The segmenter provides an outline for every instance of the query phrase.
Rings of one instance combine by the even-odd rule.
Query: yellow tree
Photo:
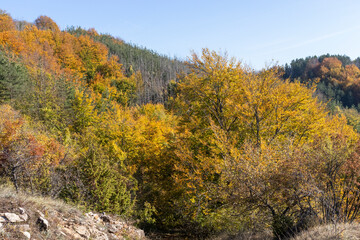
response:
[[[208,126],[211,120],[213,121],[224,130],[229,132],[234,129],[239,120],[238,111],[241,110],[243,99],[239,98],[242,84],[245,77],[245,69],[241,68],[240,63],[236,63],[235,59],[229,59],[207,49],[203,49],[203,53],[200,57],[194,53],[188,63],[191,69],[191,73],[182,77],[180,82],[177,87],[178,94],[175,100],[175,111],[184,117],[184,121],[188,124],[194,124],[200,127]]]
[[[226,220],[217,214],[239,205],[245,199],[252,199],[257,208],[268,209],[276,227],[278,215],[287,215],[298,202],[298,199],[293,199],[294,189],[301,179],[294,179],[300,163],[298,149],[324,135],[329,129],[329,121],[326,110],[313,96],[314,89],[309,89],[297,82],[291,83],[280,78],[276,67],[257,72],[245,68],[235,61],[205,49],[199,58],[195,53],[190,60],[191,73],[183,78],[177,87],[178,94],[174,102],[175,110],[182,118],[182,132],[176,153],[179,161],[176,166],[177,172],[174,176],[179,185],[186,186],[182,197],[177,203],[192,220],[206,224],[224,227],[222,223]],[[215,223],[213,216],[218,216],[222,221]],[[283,234],[281,230],[275,234]]]

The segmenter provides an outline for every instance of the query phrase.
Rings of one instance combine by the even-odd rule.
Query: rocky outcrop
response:
[[[47,231],[49,228],[49,224],[47,220],[43,217],[40,216],[37,220],[36,224],[39,226],[39,230],[42,231]]]
[[[10,212],[0,213],[0,239],[71,239],[78,240],[87,239],[110,240],[133,239],[146,239],[144,231],[140,230],[117,217],[118,216],[111,216],[89,212],[85,214],[78,212],[70,214],[52,209],[48,209],[46,213],[44,213],[36,209],[27,209],[24,207],[16,208],[16,211]]]

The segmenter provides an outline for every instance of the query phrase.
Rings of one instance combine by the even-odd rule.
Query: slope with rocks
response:
[[[79,209],[59,201],[48,198],[39,197],[21,193],[17,193],[9,187],[0,187],[0,238],[5,240],[8,239],[32,239],[36,240],[45,239],[93,239],[106,240],[129,239],[146,239],[144,232],[118,216],[113,215],[101,214],[89,212],[85,213]]]

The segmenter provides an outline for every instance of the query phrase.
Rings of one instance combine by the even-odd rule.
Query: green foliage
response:
[[[84,153],[80,157],[75,166],[81,169],[80,174],[81,174],[80,178],[85,188],[80,190],[82,192],[79,201],[93,209],[103,212],[111,212],[126,216],[130,216],[132,214],[134,202],[131,195],[131,191],[127,188],[128,180],[122,176],[118,169],[116,160],[115,162],[106,155],[104,153],[100,146],[98,146],[94,143],[89,143],[89,149]]]
[[[273,218],[272,227],[273,235],[274,235],[276,239],[282,239],[291,237],[293,229],[294,223],[292,219],[288,216],[282,215],[277,215]]]
[[[17,99],[21,98],[25,93],[29,84],[29,76],[25,67],[21,64],[10,60],[5,54],[2,50],[0,53],[0,103],[8,102],[13,103]]]
[[[132,103],[136,102],[136,85],[133,81],[129,81],[128,77],[125,79],[118,79],[112,80],[111,85],[112,86],[116,87],[117,91],[115,97],[114,97],[117,102],[123,106],[126,106]]]
[[[140,212],[139,216],[140,220],[143,224],[154,224],[156,221],[155,217],[154,219],[154,214],[156,214],[156,210],[154,206],[152,206],[149,202],[145,202],[144,205],[144,209]]]
[[[170,94],[167,90],[169,84],[171,80],[177,80],[177,75],[186,70],[186,68],[182,61],[176,59],[172,59],[166,56],[157,53],[151,50],[132,44],[126,43],[119,39],[106,34],[97,34],[93,29],[85,30],[81,28],[70,27],[66,31],[76,36],[89,36],[93,39],[107,46],[111,55],[115,55],[119,57],[119,61],[123,66],[123,68],[127,77],[131,76],[136,72],[140,72],[145,87],[141,89],[139,84],[137,91],[137,103],[142,104],[151,102],[154,103],[165,103]]]
[[[323,101],[338,101],[342,106],[347,107],[357,106],[359,102],[357,97],[358,91],[357,80],[359,77],[358,70],[354,63],[356,64],[356,60],[352,61],[348,56],[342,55],[331,55],[327,54],[319,57],[316,56],[293,60],[290,65],[286,64],[283,77],[288,78],[292,81],[298,80],[309,85],[317,84],[317,92],[321,97]]]

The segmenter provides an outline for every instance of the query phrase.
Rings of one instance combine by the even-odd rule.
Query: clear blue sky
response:
[[[53,1],[45,0],[2,0],[0,8],[8,12],[13,18],[32,22],[40,15],[50,16],[62,29],[72,25],[87,28],[94,28],[101,33],[107,33],[121,38],[127,42],[131,42],[170,56],[176,56],[183,59],[190,55],[190,51],[200,52],[202,47],[207,47],[213,50],[227,51],[229,55],[249,64],[254,68],[259,69],[273,61],[283,64],[297,58],[328,53],[333,54],[344,54],[349,56],[353,59],[360,56],[360,0],[227,0],[165,0],[71,0]]]

